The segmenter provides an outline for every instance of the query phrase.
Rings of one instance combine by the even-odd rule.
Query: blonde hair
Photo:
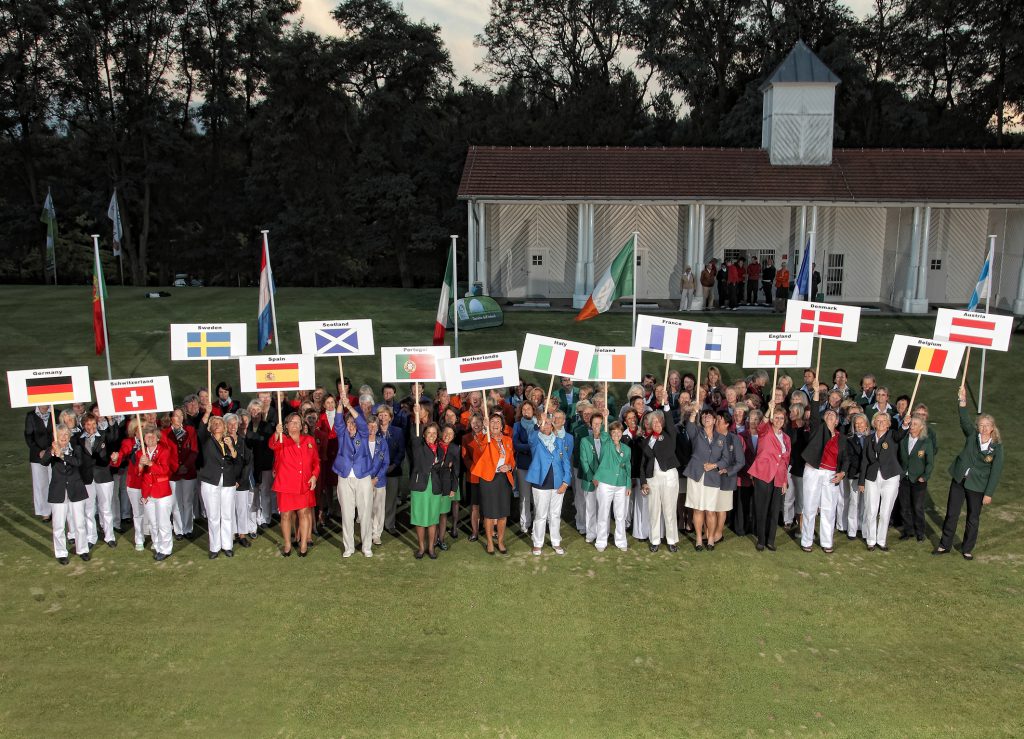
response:
[[[989,414],[983,414],[978,417],[976,424],[980,431],[980,423],[986,420],[992,424],[992,430],[991,439],[997,443],[1001,443],[1001,436],[998,428],[996,425],[994,417]]]
[[[220,425],[226,433],[226,426],[225,422],[223,418],[218,416],[212,416],[208,421],[207,425],[209,434],[213,435],[216,425]]]

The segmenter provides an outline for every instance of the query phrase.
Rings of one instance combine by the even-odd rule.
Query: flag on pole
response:
[[[796,281],[796,293],[808,300],[814,299],[810,294],[811,284],[811,262],[813,258],[813,252],[811,244],[811,234],[809,233],[807,237],[803,258]]]
[[[55,243],[58,233],[55,209],[51,193],[48,188],[47,196],[45,200],[40,220],[47,225],[46,250],[46,263],[45,268],[47,276],[52,274],[56,284],[56,274]]]
[[[595,285],[594,289],[584,306],[576,317],[577,322],[586,320],[606,311],[613,305],[614,301],[634,294],[635,245],[636,236],[634,233],[622,248],[609,267]]]
[[[121,217],[119,211],[116,188],[112,195],[107,214],[108,219],[112,221],[113,236],[112,239],[114,256],[120,256],[123,235]]]
[[[444,281],[442,285],[437,312],[433,336],[433,345],[442,345],[444,342],[449,305],[455,292],[454,285],[452,252],[450,250],[447,263]]]
[[[991,297],[991,287],[992,283],[991,276],[994,253],[994,241],[990,245],[989,253],[983,266],[974,291],[969,301],[967,308],[968,311],[973,311],[977,309],[981,301]]]
[[[93,323],[96,355],[102,355],[106,347],[104,324],[105,326],[104,301],[107,296],[101,261],[97,250],[95,256],[93,287]]]
[[[265,243],[261,251],[261,264],[258,313],[258,348],[261,352],[267,345],[277,340],[273,330],[273,319],[271,303],[272,297],[275,287],[270,267],[267,248]]]

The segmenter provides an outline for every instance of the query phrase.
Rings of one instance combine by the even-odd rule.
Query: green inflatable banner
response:
[[[453,328],[454,315],[453,308],[459,310],[459,329],[468,331],[499,326],[503,325],[503,312],[495,300],[488,296],[474,296],[458,299],[453,306],[449,307],[447,328]]]

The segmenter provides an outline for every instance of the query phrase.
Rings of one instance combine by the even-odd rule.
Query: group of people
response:
[[[506,535],[510,518],[540,557],[547,542],[556,554],[563,555],[562,516],[597,550],[629,548],[628,532],[652,552],[676,552],[685,537],[697,552],[714,551],[730,527],[737,537],[749,537],[758,551],[774,551],[780,524],[807,551],[834,552],[837,531],[853,541],[861,536],[868,551],[887,551],[890,521],[899,525],[902,539],[926,540],[925,503],[939,445],[927,408],[904,395],[894,398],[868,374],[854,390],[842,368],[826,384],[807,369],[800,388],[784,373],[773,388],[764,369],[727,385],[718,368],[710,367],[702,378],[672,370],[662,383],[650,374],[628,390],[622,406],[599,389],[564,378],[550,398],[539,384],[455,395],[414,385],[412,395],[400,400],[394,386],[352,388],[348,378],[337,378],[334,394],[323,388],[285,398],[262,392],[242,408],[227,383],[186,396],[181,406],[165,416],[100,417],[96,406],[73,405],[54,418],[48,406],[28,412],[25,426],[36,514],[51,522],[55,557],[66,565],[71,541],[84,562],[101,538],[112,549],[130,520],[135,548],[143,552],[148,535],[156,562],[172,556],[174,541],[195,538],[195,520],[206,520],[209,558],[229,557],[279,522],[282,556],[305,555],[333,516],[340,520],[342,557],[355,554],[357,521],[361,554],[371,558],[385,531],[397,537],[403,495],[408,497],[408,524],[416,533],[415,557],[436,559],[462,532],[491,554],[507,554]],[[968,507],[961,554],[973,559],[982,507],[991,501],[1002,471],[1003,449],[993,417],[970,418],[962,389],[957,410],[964,443],[952,466],[945,522],[934,554],[951,552],[961,508]]]
[[[748,264],[745,258],[725,258],[721,263],[716,259],[709,260],[698,276],[688,264],[680,277],[681,296],[679,310],[686,311],[720,309],[736,310],[740,306],[769,306],[776,312],[785,312],[786,302],[790,296],[792,280],[787,257],[783,256],[777,269],[773,257],[766,257],[763,266],[757,256],[753,256]],[[811,265],[810,299],[818,294],[821,278],[815,263]]]

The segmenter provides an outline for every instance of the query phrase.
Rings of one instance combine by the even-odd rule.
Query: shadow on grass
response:
[[[53,552],[48,545],[43,543],[32,533],[45,528],[49,540],[52,536],[52,529],[45,522],[37,521],[31,516],[8,503],[4,503],[5,513],[0,516],[0,528],[44,555],[51,556]]]

